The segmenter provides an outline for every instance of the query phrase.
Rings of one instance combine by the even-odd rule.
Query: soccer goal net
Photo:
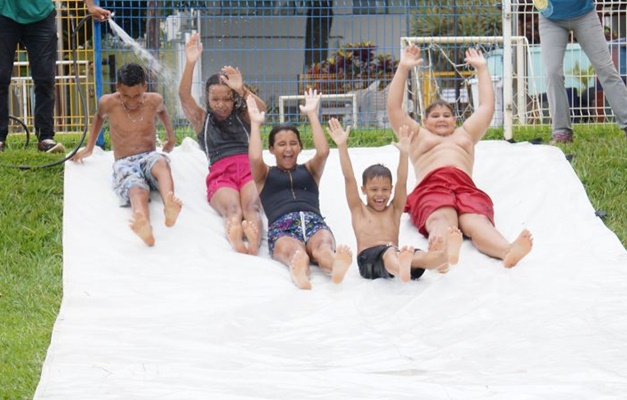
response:
[[[495,113],[491,126],[503,128],[506,139],[511,139],[511,129],[514,118],[518,123],[525,124],[539,111],[540,106],[530,93],[534,92],[534,79],[529,79],[533,74],[533,69],[529,62],[527,39],[523,36],[511,36],[507,42],[503,40],[503,36],[484,37],[480,36],[459,36],[457,37],[401,37],[401,53],[407,46],[416,45],[420,47],[423,63],[412,71],[406,93],[406,104],[409,112],[419,119],[424,118],[424,110],[433,100],[442,99],[451,104],[458,118],[463,119],[471,114],[478,99],[478,89],[473,69],[464,63],[465,50],[471,47],[480,49],[486,58],[495,88]]]

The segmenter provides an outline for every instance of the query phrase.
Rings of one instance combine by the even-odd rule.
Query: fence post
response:
[[[512,16],[510,0],[503,0],[502,4],[503,50],[503,112],[504,120],[503,122],[504,136],[506,140],[512,139],[513,133],[513,98],[512,57],[512,27],[511,22]]]

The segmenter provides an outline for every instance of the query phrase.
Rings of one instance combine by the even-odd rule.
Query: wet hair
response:
[[[286,130],[289,131],[293,132],[296,136],[298,140],[300,146],[302,149],[302,143],[299,131],[298,130],[295,126],[291,125],[278,125],[273,127],[269,134],[268,141],[268,143],[269,147],[273,147],[275,142],[275,137],[278,132]]]
[[[234,104],[234,111],[239,113],[247,109],[246,101],[234,90],[233,90],[227,85],[222,82],[221,76],[226,76],[222,73],[215,73],[208,78],[206,82],[205,87],[206,106],[207,110],[211,110],[209,102],[209,93],[211,86],[218,85],[222,85],[230,89],[231,89],[233,98]]]
[[[138,64],[134,63],[129,63],[122,66],[117,72],[117,83],[130,87],[146,83],[146,72],[144,68]]]
[[[364,169],[362,176],[362,185],[366,186],[366,182],[376,177],[388,178],[392,183],[392,173],[388,168],[381,164],[374,164]]]
[[[452,105],[446,101],[441,99],[439,99],[434,101],[427,107],[425,111],[425,115],[428,117],[431,113],[436,107],[444,107],[448,109],[453,113],[454,113],[454,111]]]

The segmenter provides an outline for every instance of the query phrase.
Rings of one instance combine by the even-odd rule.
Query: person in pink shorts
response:
[[[197,134],[200,147],[205,153],[209,162],[209,172],[206,179],[207,197],[211,206],[223,217],[227,239],[234,250],[242,254],[256,255],[259,249],[262,229],[261,206],[257,190],[252,178],[248,156],[248,144],[251,128],[245,100],[249,97],[255,100],[258,108],[265,112],[267,107],[262,100],[245,87],[242,75],[238,68],[227,66],[207,79],[205,93],[207,101],[206,107],[200,106],[192,96],[191,89],[194,68],[203,51],[198,33],[191,36],[185,46],[186,62],[179,88],[179,97],[186,117]]]
[[[475,146],[482,138],[490,125],[494,113],[495,101],[491,78],[486,61],[481,52],[474,49],[466,50],[465,62],[476,70],[479,88],[479,105],[471,116],[459,127],[450,104],[439,99],[427,107],[422,125],[412,119],[402,106],[408,76],[412,69],[421,64],[420,49],[413,44],[404,49],[395,75],[391,83],[387,105],[388,117],[395,133],[402,125],[407,125],[411,131],[417,132],[411,142],[409,155],[414,168],[418,184],[407,199],[405,210],[410,213],[413,222],[430,241],[441,238],[445,241],[450,264],[457,264],[462,240],[460,235],[450,235],[458,229],[472,241],[479,251],[489,256],[501,259],[506,267],[512,267],[530,252],[533,243],[531,233],[525,228],[513,242],[509,242],[494,226],[494,213],[492,201],[488,195],[477,188],[472,180]]]

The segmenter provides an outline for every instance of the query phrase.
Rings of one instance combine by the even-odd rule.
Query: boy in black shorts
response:
[[[345,178],[346,196],[351,213],[352,225],[356,236],[358,251],[357,259],[361,276],[368,279],[399,277],[403,282],[419,278],[426,269],[435,269],[444,274],[449,268],[448,259],[443,238],[435,237],[430,241],[428,252],[415,249],[411,246],[398,247],[401,214],[403,213],[407,194],[406,188],[409,146],[413,135],[406,125],[400,128],[398,134],[399,142],[394,144],[400,151],[399,163],[397,173],[397,184],[394,190],[394,197],[390,203],[393,187],[391,170],[380,164],[371,165],[363,173],[362,193],[366,196],[366,205],[361,200],[349,155],[347,145],[350,127],[344,130],[338,120],[334,118],[329,121],[329,133],[338,148],[342,171]],[[450,230],[448,241],[463,240],[460,230]]]

